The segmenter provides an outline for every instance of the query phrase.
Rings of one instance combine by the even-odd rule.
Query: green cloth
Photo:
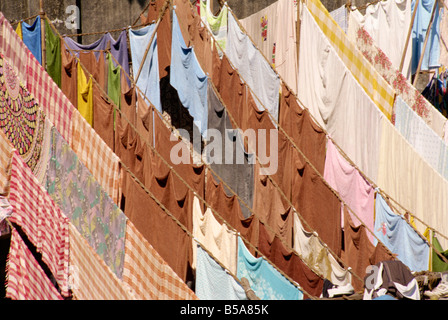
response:
[[[107,56],[108,66],[107,85],[107,89],[108,95],[112,101],[116,104],[117,107],[120,107],[121,89],[121,69],[120,65],[114,66],[114,63],[110,53],[108,51]]]
[[[448,250],[443,251],[443,250],[437,238],[434,235],[433,239],[433,243],[432,244],[435,250],[433,250],[432,261],[432,271],[435,272],[439,272],[448,271],[448,264],[443,261],[442,258],[434,251],[436,250],[439,252],[448,260]]]
[[[49,24],[45,18],[45,34],[46,56],[46,70],[47,72],[58,86],[61,87],[61,40],[57,35],[53,33]]]

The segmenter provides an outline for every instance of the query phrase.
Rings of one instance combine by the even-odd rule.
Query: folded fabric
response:
[[[363,223],[371,230],[373,230],[374,224],[374,200],[375,194],[373,186],[362,176],[358,169],[348,162],[340,153],[337,149],[332,140],[328,139],[324,174],[324,178],[334,190],[336,190],[341,198],[354,213],[350,212],[352,219],[356,225]],[[369,237],[373,243],[373,235],[369,233]],[[342,215],[341,221],[342,228],[344,220]]]
[[[244,289],[240,283],[220,265],[199,245],[193,242],[193,245],[196,245],[197,259],[196,273],[195,292],[200,300],[248,300]]]
[[[41,65],[42,63],[42,54],[41,31],[41,19],[38,15],[35,20],[31,25],[24,21],[22,23],[22,33],[23,41],[34,56]]]
[[[196,288],[196,295],[177,275],[147,240],[141,234],[130,220],[127,220],[125,256],[123,274],[123,282],[130,288],[137,299],[142,300],[198,300]]]
[[[246,278],[249,282],[251,288],[261,300],[303,300],[303,293],[297,286],[284,277],[284,276],[262,257],[256,258],[250,253],[243,241],[239,236],[238,239],[238,255],[237,276],[239,279]]]
[[[228,38],[225,53],[234,67],[239,73],[242,79],[253,91],[257,105],[260,110],[268,110],[275,121],[278,121],[279,103],[280,78],[269,63],[255,46],[252,42],[248,35],[243,32],[232,14],[229,11],[228,18]]]
[[[216,220],[210,208],[206,208],[206,212],[202,213],[201,206],[198,198],[194,196],[193,205],[193,234],[194,238],[193,243],[193,262],[192,267],[196,268],[196,262],[195,260],[198,254],[195,252],[198,243],[208,251],[226,268],[233,274],[236,274],[237,237],[235,232],[227,227],[227,225],[221,223]]]
[[[434,0],[425,0],[419,1],[417,8],[415,7],[416,1],[412,0],[412,11],[416,10],[416,13],[412,29],[412,74],[414,74],[417,70],[421,55],[423,55],[420,71],[439,67],[440,47],[440,24],[441,16],[438,1]],[[435,5],[435,13],[433,18],[433,22],[427,42],[425,52],[423,52],[423,48],[429,24],[434,7]]]
[[[309,45],[300,46],[299,63],[299,74],[298,79],[299,85],[298,96],[319,124],[343,151],[359,168],[368,177],[375,182],[377,177],[379,156],[379,146],[381,134],[380,122],[384,116],[351,72],[344,62],[339,56],[326,35],[322,31],[305,5],[302,10],[301,33],[300,39]]]
[[[59,285],[62,295],[68,296],[69,233],[68,231],[69,223],[68,219],[54,202],[26,164],[23,161],[18,153],[14,152],[12,159],[11,170],[11,178],[9,199],[13,212],[10,220],[15,223],[21,226],[27,236],[36,248],[37,252],[41,253],[43,260],[49,268]]]
[[[53,128],[52,137],[51,160],[48,167],[46,188],[49,194],[79,232],[83,236],[111,270],[120,278],[122,277],[126,227],[126,216],[107,194],[88,169],[57,131]]]
[[[153,24],[136,30],[132,29],[129,30],[129,36],[133,74],[134,78],[136,78],[140,70],[139,78],[135,79],[140,90],[151,100],[146,102],[155,106],[157,110],[162,111],[160,92],[159,73],[157,36],[155,25]],[[149,51],[146,50],[152,37],[152,42],[149,48]],[[146,51],[147,53],[145,58]]]
[[[176,11],[173,11],[172,38],[171,57],[170,84],[176,89],[182,104],[188,111],[193,118],[194,123],[204,138],[206,133],[208,116],[207,91],[208,78],[202,69],[197,58],[193,47],[187,47],[182,34],[177,17]]]
[[[380,194],[377,194],[375,204],[375,223],[374,232],[376,236],[392,253],[397,254],[397,258],[407,266],[414,272],[428,270],[429,257],[430,249],[428,243],[422,239],[407,221],[401,216],[394,213]],[[378,241],[375,237],[375,246]]]
[[[70,261],[71,271],[73,278],[73,285],[72,290],[74,299],[81,300],[135,300],[136,298],[127,286],[117,277],[92,248],[90,245],[78,231],[76,227],[70,223],[69,229],[71,242],[70,243]]]
[[[64,300],[55,287],[24,242],[16,229],[13,228],[11,234],[10,248],[8,256],[7,265],[6,297],[13,300]]]

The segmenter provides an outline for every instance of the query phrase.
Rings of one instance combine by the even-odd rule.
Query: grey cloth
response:
[[[210,151],[206,149],[207,155],[207,160],[215,174],[213,176],[217,182],[222,181],[215,176],[217,175],[238,195],[241,208],[244,218],[248,218],[251,214],[249,208],[253,210],[254,174],[254,155],[246,152],[240,135],[235,134],[231,122],[223,105],[217,96],[212,86],[208,84],[208,124],[207,147]],[[210,129],[218,130],[222,139],[219,141],[214,141],[213,134]],[[228,196],[234,195],[225,185],[224,187]],[[220,151],[220,155],[215,153]],[[219,144],[221,149],[217,148]],[[217,162],[221,159],[221,163]]]

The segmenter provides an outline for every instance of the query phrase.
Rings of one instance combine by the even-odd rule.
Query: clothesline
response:
[[[104,34],[122,31],[131,29],[132,28],[136,28],[143,27],[145,26],[154,24],[156,21],[152,21],[150,22],[138,25],[132,26],[123,27],[119,28],[102,31],[86,33],[72,34],[66,34],[63,36],[67,37],[71,37],[84,36],[93,35]]]
[[[31,20],[39,16],[41,14],[38,14],[31,16],[27,18],[21,19],[14,22],[10,23],[12,27],[13,26],[16,25],[23,21],[26,21]]]
[[[216,216],[220,217],[220,219],[224,221],[229,228],[238,234],[239,234],[222,216],[199,195],[195,191],[163,157],[151,144],[146,138],[141,137],[134,125],[127,118],[116,104],[110,99],[109,99],[115,110],[120,113],[123,118],[130,126],[144,141],[151,149],[162,161],[181,181],[187,188],[194,193],[203,204],[211,209]],[[260,252],[256,246],[255,246],[242,236],[240,235],[241,239],[250,246],[257,252],[276,269],[287,279],[294,285],[297,286],[295,281],[293,280],[268,259]],[[97,82],[81,62],[77,56],[72,54],[77,60],[80,65],[85,71],[90,76],[97,87],[107,96],[108,96],[104,90]],[[176,220],[175,222],[180,226],[182,225],[174,216],[170,215],[171,218]],[[135,181],[139,183],[140,187],[143,184],[132,174]],[[64,41],[61,36],[50,22],[50,24],[61,39]],[[299,286],[300,291],[301,290],[311,297],[314,297],[309,294]],[[144,189],[146,193],[151,192],[145,188]],[[181,227],[184,231],[186,230],[185,226]],[[119,162],[127,168],[121,161]]]
[[[381,195],[387,198],[392,200],[401,207],[408,213],[413,217],[423,223],[426,227],[430,228],[435,231],[443,237],[448,239],[448,237],[444,235],[438,231],[422,221],[403,207],[394,199],[390,196],[383,190],[374,183],[350,158],[343,152],[342,153],[343,157],[358,171]],[[294,91],[289,86],[284,80],[280,74],[274,69],[280,78],[282,82],[294,96],[303,108],[309,110],[303,103]],[[235,18],[241,28],[251,40],[254,46],[256,47],[256,44],[244,28],[239,22],[232,10],[228,7],[229,10]],[[321,128],[327,136],[332,141],[339,151],[343,151],[342,150],[324,128]],[[416,230],[415,230],[419,235],[423,239],[428,243],[427,239]],[[311,116],[317,125],[319,125],[312,113],[310,112]],[[257,48],[266,60],[269,61],[257,46]],[[379,2],[384,0],[380,0],[375,2]],[[261,103],[260,99],[256,99]],[[269,112],[266,107],[264,108]],[[415,229],[412,225],[410,226]]]

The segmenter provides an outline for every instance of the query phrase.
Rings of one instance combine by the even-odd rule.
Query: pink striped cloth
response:
[[[6,297],[15,300],[62,300],[62,297],[54,286],[23,241],[16,229],[12,228],[10,249],[7,264]]]
[[[54,202],[26,164],[19,155],[17,151],[15,151],[12,158],[9,202],[13,208],[13,213],[9,220],[19,225],[26,234],[31,242],[36,246],[37,251],[42,254],[42,259],[49,268],[56,280],[61,290],[62,295],[68,296],[69,258],[69,220]]]

